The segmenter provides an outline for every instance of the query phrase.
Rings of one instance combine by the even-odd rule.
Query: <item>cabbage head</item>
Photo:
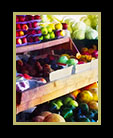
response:
[[[84,22],[80,21],[79,22],[75,22],[72,26],[73,31],[80,30],[84,30],[85,32],[86,28],[86,24]]]
[[[74,31],[72,37],[74,39],[82,40],[85,39],[85,31],[83,30],[76,30],[78,31]]]
[[[97,31],[93,29],[90,29],[86,31],[85,36],[86,39],[97,39],[98,37],[98,32]]]

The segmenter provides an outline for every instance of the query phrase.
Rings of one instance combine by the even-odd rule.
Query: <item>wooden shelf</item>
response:
[[[23,53],[25,52],[38,50],[50,47],[58,45],[69,42],[70,40],[70,38],[68,37],[64,37],[66,38],[62,38],[54,40],[41,43],[37,44],[29,45],[18,47],[16,49],[16,54]]]
[[[98,81],[98,61],[96,64],[97,66],[93,66],[91,65],[89,69],[83,71],[72,75],[68,77],[57,80],[53,82],[51,82],[47,84],[30,90],[24,92],[17,96],[20,96],[20,103],[16,108],[16,113],[18,113],[22,111],[26,110],[39,104],[41,104],[48,101],[59,97],[69,93],[73,91],[74,90],[79,89],[95,82]]]

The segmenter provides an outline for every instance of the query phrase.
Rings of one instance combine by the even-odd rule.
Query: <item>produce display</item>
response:
[[[98,50],[96,45],[93,45],[92,47],[88,49],[89,48],[85,47],[81,48],[81,49],[80,53],[82,54],[76,54],[76,57],[78,60],[79,61],[78,64],[82,64],[85,63],[90,62],[90,61],[98,58]]]
[[[26,121],[30,122],[97,122],[98,120],[98,85],[96,82],[88,86],[78,90],[76,90],[67,95],[63,96],[53,100],[37,106],[29,115],[29,119]],[[18,117],[19,119],[19,114]],[[25,121],[27,120],[23,120]],[[20,120],[21,122],[21,119]]]
[[[16,94],[21,94],[25,97],[24,92],[30,91],[31,96],[35,94],[35,92],[32,93],[31,89],[38,87],[40,87],[36,89],[36,94],[38,94],[37,89],[41,92],[40,89],[42,85],[46,88],[46,84],[52,84],[52,81],[60,79],[57,76],[54,80],[51,76],[52,73],[54,77],[55,72],[59,77],[61,72],[61,78],[63,78],[73,74],[77,74],[77,71],[81,73],[82,67],[86,68],[90,66],[90,61],[93,65],[93,59],[97,64],[98,54],[98,44],[92,44],[89,46],[80,46],[76,45],[76,40],[88,40],[89,42],[92,40],[98,40],[98,15],[88,15],[84,16],[77,20],[71,17],[66,16],[44,15],[16,15],[16,47],[27,46],[28,44],[32,51],[22,52],[17,52],[16,59]],[[24,103],[25,98],[23,98],[22,104],[21,108],[25,107],[29,110],[19,111],[16,117],[16,122],[98,122],[98,83],[96,82],[85,87],[81,88],[77,90],[71,91],[67,95],[61,94],[64,95],[55,99],[47,101],[41,104],[37,103],[38,105],[34,107],[32,105],[34,101],[32,102],[30,107],[34,108],[27,108],[30,106]],[[52,44],[46,41],[54,41],[56,39],[64,38],[62,37],[67,37],[71,38],[67,44],[67,38],[66,38],[66,42],[58,44],[49,47],[49,43],[51,46]],[[47,42],[48,44],[46,48],[40,46],[38,50],[37,48],[39,45],[38,43],[44,43],[46,47]],[[20,97],[16,97],[17,107],[20,103]],[[58,91],[57,87],[57,80],[55,84],[55,92]],[[31,48],[35,46],[31,44],[37,44],[35,49]],[[64,70],[71,69],[71,71],[68,70],[69,74]],[[25,47],[21,48],[16,48],[24,50]],[[37,96],[32,98],[42,98]],[[29,102],[32,97],[29,96]],[[69,84],[71,84],[71,80],[69,80]],[[50,89],[47,86],[47,91]],[[47,93],[45,88],[44,93]],[[85,66],[80,64],[85,64]]]
[[[16,45],[17,47],[20,46],[32,44],[36,44],[44,41],[51,40],[64,37],[66,34],[64,30],[68,29],[67,28],[67,24],[65,23],[51,23],[45,24],[41,22],[42,20],[40,15],[17,15],[16,18]]]
[[[92,39],[96,40],[94,39],[98,39],[98,15],[86,15],[82,17],[78,20],[72,17],[67,16],[61,17],[53,15],[45,15],[47,16],[42,16],[43,20],[45,21],[56,22],[56,21],[61,23],[65,23],[68,24],[67,30],[66,32],[68,35],[69,36],[73,39],[81,40],[86,39],[90,40]]]
[[[32,53],[25,56],[25,54],[22,56],[21,54],[21,59],[16,61],[16,68],[17,72],[23,74],[27,74],[33,77],[41,77],[45,79],[47,80],[45,81],[49,81],[49,74],[54,71],[61,69],[66,68],[72,65],[76,67],[77,64],[83,64],[91,61],[98,58],[98,53],[97,46],[95,45],[93,45],[92,48],[87,49],[89,48],[83,47],[80,52],[81,53],[77,53],[76,56],[72,55],[70,50],[70,54],[68,49],[68,52],[67,51],[62,49],[63,50],[56,50],[56,52],[57,54],[51,55],[52,54],[48,54],[43,58],[37,58],[37,57],[39,53],[38,51],[33,53],[32,51]],[[63,54],[63,52],[67,52],[66,54]],[[58,54],[59,53],[59,56]]]

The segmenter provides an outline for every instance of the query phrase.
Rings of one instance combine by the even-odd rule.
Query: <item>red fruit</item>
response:
[[[37,35],[34,39],[35,43],[37,41],[40,41],[39,37]]]
[[[90,53],[86,51],[87,52],[82,52],[83,55],[92,55]]]
[[[82,61],[78,61],[78,64],[84,64],[86,62]]]
[[[38,22],[33,22],[32,25],[34,28],[38,27]]]
[[[68,27],[69,26],[65,23],[62,23],[63,27],[63,29],[67,29]]]
[[[60,31],[59,30],[55,32],[55,34],[57,37],[60,36]]]
[[[19,22],[19,19],[17,15],[16,18],[16,22]]]
[[[27,43],[27,38],[25,37],[23,38],[22,39],[22,43]]]
[[[25,79],[28,79],[29,80],[33,78],[31,77],[27,74],[23,74]]]
[[[52,55],[48,55],[49,60],[55,60],[55,57]]]
[[[30,15],[28,15],[28,19],[30,20],[34,20],[34,16]]]
[[[37,30],[37,34],[40,34],[41,32],[41,30]]]
[[[29,42],[33,42],[34,41],[32,37],[28,37],[27,40]]]
[[[27,31],[28,29],[28,28],[27,24],[22,24],[22,29]]]
[[[19,16],[19,20],[20,22],[24,22],[25,21],[25,17],[23,16]]]
[[[29,28],[32,28],[32,23],[29,23],[27,24]]]
[[[36,34],[36,32],[37,31],[33,30],[32,29],[31,34],[35,35],[33,34]]]
[[[21,29],[21,25],[20,24],[16,24],[16,30]]]
[[[16,44],[22,44],[22,40],[19,38],[17,39],[16,40]]]
[[[36,15],[35,14],[34,19],[41,19],[40,15]]]
[[[98,51],[95,50],[92,55],[93,57],[98,58]]]
[[[16,37],[19,37],[19,33],[20,32],[16,31]]]

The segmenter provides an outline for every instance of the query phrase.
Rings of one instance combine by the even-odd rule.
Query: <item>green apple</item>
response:
[[[39,40],[43,40],[43,36],[41,36],[40,35]]]
[[[68,60],[67,63],[69,65],[76,65],[78,62],[79,61],[73,58],[72,58]]]
[[[50,33],[50,38],[53,39],[55,38],[55,33],[53,32]]]
[[[47,35],[48,33],[48,31],[46,27],[42,27],[41,30],[41,31],[43,35]]]
[[[74,100],[70,100],[68,103],[68,106],[71,107],[75,108],[78,107],[78,103]]]
[[[50,39],[50,34],[48,32],[48,34],[44,36],[44,39]]]
[[[59,63],[63,63],[66,64],[68,60],[67,56],[61,56],[58,61]]]
[[[48,33],[50,33],[52,32],[52,27],[48,26],[46,27],[48,31]]]
[[[69,102],[73,100],[71,97],[66,97],[64,100],[64,105],[68,105]]]
[[[63,106],[62,99],[61,101],[60,99],[56,101],[56,103],[59,109],[60,109],[61,106]]]

